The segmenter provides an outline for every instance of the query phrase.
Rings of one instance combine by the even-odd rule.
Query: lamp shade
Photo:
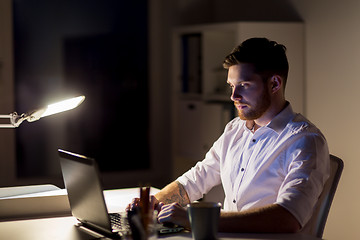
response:
[[[23,114],[19,115],[15,112],[8,115],[0,115],[0,118],[10,118],[10,120],[11,124],[0,124],[0,128],[12,128],[17,127],[25,120],[29,121],[27,122],[32,122],[40,119],[40,118],[66,111],[73,109],[80,105],[85,99],[85,96],[79,96],[69,99],[68,99],[48,105],[47,107],[28,112]]]

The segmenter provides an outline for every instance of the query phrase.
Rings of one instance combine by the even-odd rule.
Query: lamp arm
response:
[[[15,127],[19,127],[19,126],[26,118],[26,114],[24,114],[18,115],[17,112],[12,112],[14,113],[10,113],[10,120],[11,124]]]
[[[27,120],[29,122],[33,122],[39,120],[44,112],[45,112],[46,108],[44,109],[39,109],[26,113],[19,115],[15,112],[11,113],[10,116],[10,120],[11,124],[15,127],[17,127],[25,120]]]
[[[0,115],[0,118],[9,118],[10,120],[10,124],[0,124],[0,128],[14,128],[19,127],[19,126],[22,122],[26,120],[29,122],[31,122],[39,120],[41,116],[44,112],[47,109],[40,109],[25,113],[24,113],[20,115],[16,112],[11,113],[7,115]]]

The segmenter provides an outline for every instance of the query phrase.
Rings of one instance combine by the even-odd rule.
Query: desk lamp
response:
[[[10,120],[10,124],[0,124],[0,128],[14,128],[19,127],[19,126],[25,119],[29,122],[33,122],[38,120],[43,117],[70,110],[77,107],[78,106],[84,101],[85,97],[86,96],[78,96],[80,97],[76,97],[51,104],[46,107],[39,109],[27,112],[20,115],[19,115],[15,112],[11,113],[8,115],[0,115],[0,118],[9,118]]]

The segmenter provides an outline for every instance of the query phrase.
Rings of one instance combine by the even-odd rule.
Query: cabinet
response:
[[[173,30],[172,41],[172,133],[173,176],[177,177],[192,166],[199,160],[203,159],[205,154],[222,132],[226,123],[236,116],[230,97],[231,92],[226,83],[227,71],[222,68],[222,63],[226,55],[236,46],[245,40],[252,37],[265,37],[287,46],[287,55],[290,67],[288,80],[286,88],[286,99],[291,102],[295,112],[304,113],[304,42],[303,23],[297,22],[235,22],[228,23],[179,27]]]

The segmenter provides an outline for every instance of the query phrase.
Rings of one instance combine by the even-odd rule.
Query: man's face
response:
[[[271,104],[271,100],[268,88],[264,83],[260,75],[254,72],[254,66],[251,64],[245,63],[241,63],[230,67],[228,71],[228,77],[227,81],[232,89],[231,99],[234,103],[235,107],[237,108],[240,119],[245,120],[255,120],[261,117],[267,110]]]

